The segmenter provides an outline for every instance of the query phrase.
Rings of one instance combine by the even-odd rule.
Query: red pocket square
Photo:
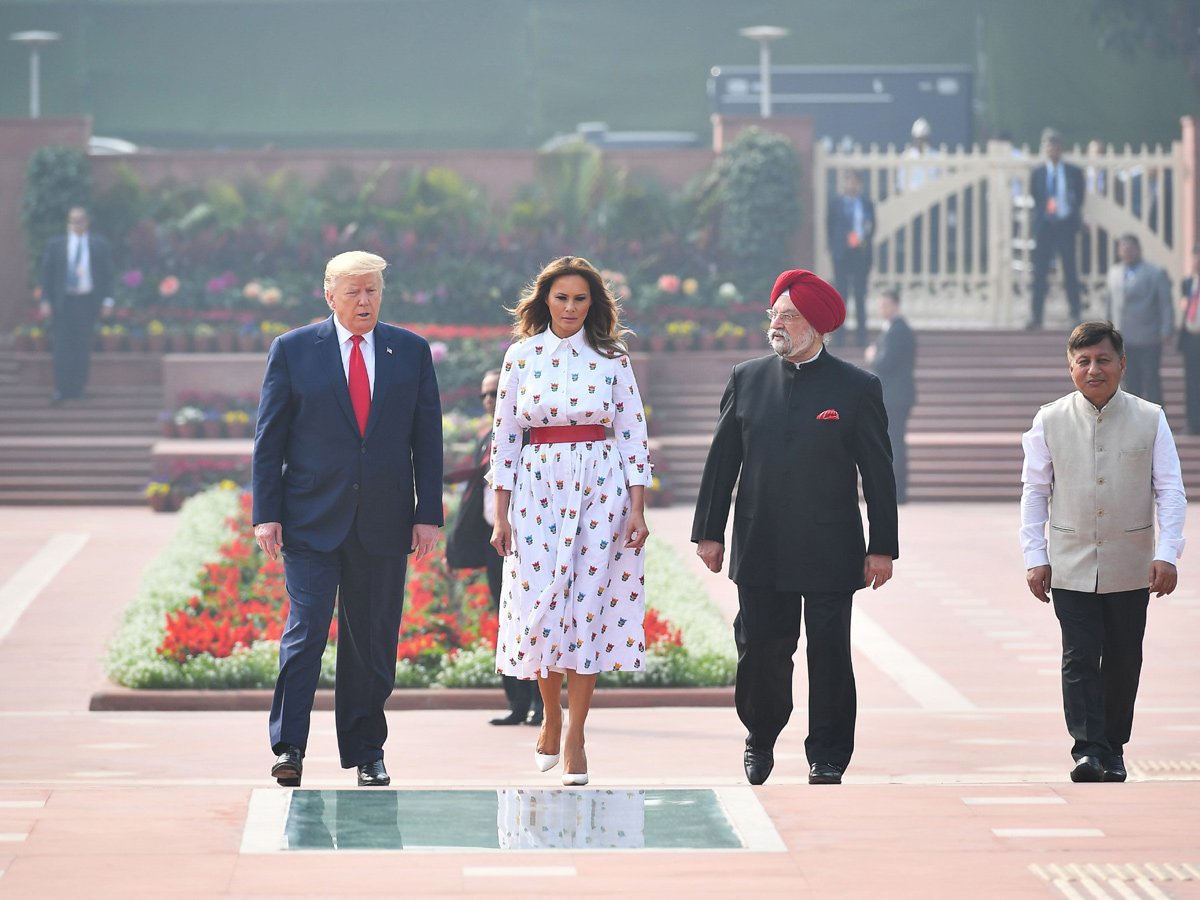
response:
[[[840,417],[837,411],[833,409],[827,409],[819,414],[816,418],[819,420],[839,420]]]

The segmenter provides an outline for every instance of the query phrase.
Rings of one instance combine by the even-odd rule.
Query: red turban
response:
[[[784,271],[778,278],[771,293],[771,305],[786,291],[797,310],[817,332],[823,335],[837,330],[845,321],[846,310],[843,299],[835,288],[811,272],[804,270]]]

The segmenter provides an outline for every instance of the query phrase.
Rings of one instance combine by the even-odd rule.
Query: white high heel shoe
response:
[[[564,772],[562,776],[562,783],[566,786],[582,786],[588,783],[588,773],[572,774]]]
[[[548,771],[558,764],[560,758],[560,754],[543,754],[535,749],[535,764],[539,771],[544,772]]]

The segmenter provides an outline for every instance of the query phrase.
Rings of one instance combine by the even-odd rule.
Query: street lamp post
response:
[[[770,118],[772,114],[771,97],[770,53],[770,41],[789,36],[790,30],[781,27],[771,26],[754,26],[738,30],[740,35],[758,42],[760,49],[760,114],[762,118]]]
[[[59,33],[45,31],[24,31],[10,34],[10,40],[27,45],[30,49],[30,117],[35,119],[40,116],[40,49],[41,45],[60,39]]]

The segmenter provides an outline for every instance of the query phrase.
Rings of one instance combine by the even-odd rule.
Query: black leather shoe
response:
[[[532,710],[525,719],[525,724],[536,727],[540,727],[542,725],[544,717],[542,709]]]
[[[1083,756],[1078,759],[1074,768],[1069,775],[1073,783],[1089,783],[1102,781],[1104,777],[1104,769],[1099,758],[1091,756]]]
[[[358,773],[357,782],[359,786],[377,786],[381,787],[390,785],[390,777],[385,768],[383,759],[357,766]]]
[[[1104,766],[1103,782],[1125,782],[1127,778],[1127,772],[1122,756],[1110,756]]]
[[[301,783],[304,751],[293,745],[284,745],[271,770],[271,774],[281,786],[294,787],[299,787]]]
[[[825,763],[811,763],[808,779],[808,784],[840,784],[842,780],[843,769],[831,764]]]
[[[510,711],[506,716],[493,718],[489,720],[490,724],[496,726],[506,726],[523,724],[526,720],[526,714]]]
[[[764,750],[747,748],[744,753],[744,768],[749,783],[753,785],[760,785],[766,782],[773,769],[774,759],[772,750]]]

